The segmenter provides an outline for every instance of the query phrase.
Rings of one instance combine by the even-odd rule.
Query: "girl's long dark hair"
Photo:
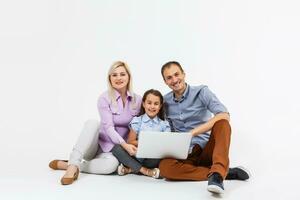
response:
[[[148,95],[151,94],[155,96],[159,97],[160,101],[161,107],[157,115],[161,120],[165,120],[165,111],[163,102],[163,97],[161,93],[160,92],[160,91],[153,89],[149,89],[151,90],[147,90],[144,94],[142,100],[143,104],[145,102]],[[142,104],[141,107],[139,115],[140,116],[144,114],[145,114],[145,110]]]

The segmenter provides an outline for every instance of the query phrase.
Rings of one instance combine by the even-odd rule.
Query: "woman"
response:
[[[101,120],[99,128],[99,122],[91,120],[86,122],[77,142],[72,151],[70,156],[69,161],[61,160],[54,160],[49,163],[50,168],[55,169],[67,170],[61,180],[61,185],[67,185],[71,184],[78,178],[79,172],[83,172],[97,174],[109,174],[115,172],[119,164],[118,160],[112,155],[111,150],[115,144],[120,144],[129,154],[136,153],[136,148],[134,145],[126,143],[129,130],[128,125],[132,118],[139,113],[141,105],[141,97],[132,92],[132,85],[131,74],[128,65],[120,61],[116,61],[110,68],[108,74],[108,90],[101,95],[98,100],[98,108]]]

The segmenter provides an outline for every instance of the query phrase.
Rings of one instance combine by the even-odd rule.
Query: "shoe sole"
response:
[[[223,194],[224,192],[225,191],[221,188],[215,185],[209,185],[207,188],[208,191],[213,193],[216,194]]]
[[[245,181],[246,181],[251,178],[252,175],[251,175],[250,171],[245,168],[242,166],[238,166],[234,168],[238,168],[244,171],[248,174],[249,178],[244,180]]]

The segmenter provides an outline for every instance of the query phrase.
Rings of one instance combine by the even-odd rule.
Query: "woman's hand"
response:
[[[127,151],[130,156],[131,156],[135,155],[137,151],[137,147],[131,144],[129,144],[125,142],[120,145]]]

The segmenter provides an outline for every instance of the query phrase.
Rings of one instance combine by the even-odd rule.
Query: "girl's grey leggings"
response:
[[[115,157],[119,160],[119,162],[132,169],[134,173],[138,173],[140,171],[141,167],[151,168],[155,168],[158,167],[160,160],[161,159],[140,159],[140,160],[134,157],[129,155],[128,153],[121,145],[117,144],[118,145],[115,145],[111,151]]]

